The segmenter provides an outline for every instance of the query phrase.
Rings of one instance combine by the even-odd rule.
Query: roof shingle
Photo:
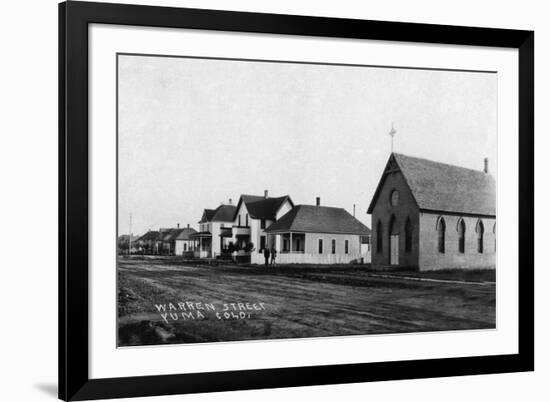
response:
[[[175,228],[170,228],[166,229],[161,229],[161,233],[162,241],[168,242],[173,240],[185,229]]]
[[[216,208],[214,216],[211,218],[211,222],[212,221],[233,222],[236,209],[237,208],[233,205],[221,205],[217,208]]]
[[[345,234],[370,235],[370,229],[354,217],[343,208],[307,205],[298,205],[267,228],[266,232],[294,231],[299,232],[328,233]]]
[[[150,230],[140,237],[139,237],[138,241],[154,241],[159,240],[159,231],[152,231]]]
[[[284,202],[288,199],[292,205],[292,202],[289,196],[287,195],[279,197],[268,197],[268,198],[252,196],[244,196],[243,194],[242,199],[246,206],[248,212],[251,218],[258,219],[264,219],[275,220],[277,212]]]
[[[181,230],[181,232],[174,238],[177,240],[189,240],[192,234],[196,233],[196,230],[192,228],[185,228]]]
[[[234,216],[236,211],[236,207],[232,205],[223,205],[223,204],[214,209],[204,209],[203,214],[199,223],[212,222],[212,221],[231,222],[234,220]]]

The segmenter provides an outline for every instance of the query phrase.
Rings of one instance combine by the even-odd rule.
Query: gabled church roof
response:
[[[293,231],[298,232],[321,233],[370,235],[370,229],[354,217],[343,208],[307,205],[298,205],[272,224],[266,230],[268,233]]]
[[[390,168],[400,170],[420,210],[461,213],[492,216],[496,216],[496,184],[494,179],[490,174],[475,170],[395,153],[391,153],[386,169]],[[385,170],[368,209],[368,213],[372,213],[387,174]]]

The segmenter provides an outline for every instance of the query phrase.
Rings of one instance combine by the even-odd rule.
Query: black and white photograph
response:
[[[550,226],[548,172],[550,81],[550,27],[543,2],[462,1],[456,4],[431,0],[375,2],[312,0],[32,0],[4,3],[2,83],[2,249],[4,323],[0,342],[3,379],[0,400],[14,402],[110,400],[152,402],[404,401],[408,402],[547,401],[550,372],[550,295],[546,251]]]
[[[117,59],[117,239],[117,347],[450,331],[490,331],[496,329],[497,237],[497,72],[454,70],[185,56],[119,53]]]

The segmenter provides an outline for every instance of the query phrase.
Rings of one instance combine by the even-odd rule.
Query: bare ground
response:
[[[184,343],[310,337],[495,328],[495,284],[488,281],[494,273],[483,272],[464,274],[437,274],[435,278],[468,280],[475,283],[455,283],[412,280],[398,276],[410,276],[406,273],[380,277],[367,271],[364,267],[340,266],[317,268],[299,266],[270,268],[249,266],[193,264],[175,259],[149,259],[134,258],[119,260],[119,346],[171,343]],[[155,305],[164,305],[166,310],[161,313],[173,313],[164,320]],[[182,310],[178,303],[193,302],[193,309]],[[205,303],[213,304],[216,310],[201,310]],[[224,304],[235,303],[228,311],[224,311]],[[224,313],[235,313],[227,317]]]

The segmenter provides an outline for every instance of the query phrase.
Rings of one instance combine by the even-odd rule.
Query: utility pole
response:
[[[129,245],[128,252],[129,256],[131,254],[132,236],[132,213],[130,213],[129,216]]]

